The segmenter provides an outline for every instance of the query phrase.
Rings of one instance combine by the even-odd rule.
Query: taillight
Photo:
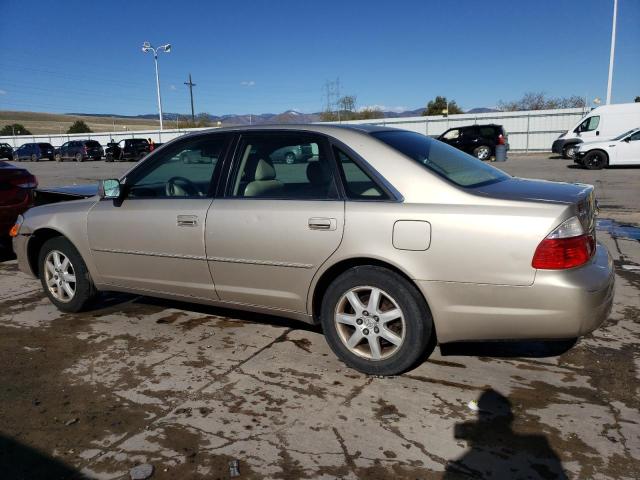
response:
[[[27,175],[16,177],[9,180],[10,184],[16,187],[28,189],[37,187],[37,180],[35,176],[29,174]]]
[[[577,217],[571,217],[559,226],[544,239],[538,246],[535,252],[532,262],[533,268],[540,269],[567,269],[577,267],[588,262],[595,252],[596,243],[593,235],[585,233],[581,223]]]
[[[504,136],[501,133],[498,137],[498,144],[500,145],[504,145],[506,144],[506,140]]]

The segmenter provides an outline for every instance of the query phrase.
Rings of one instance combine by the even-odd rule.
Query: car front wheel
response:
[[[321,308],[321,323],[328,343],[336,355],[347,365],[366,374],[377,375],[395,375],[408,370],[424,357],[433,335],[433,326],[431,314],[420,292],[410,282],[400,275],[385,268],[374,266],[353,267],[341,275],[329,286],[323,298]]]
[[[562,156],[565,158],[570,159],[575,159],[576,156],[577,146],[576,144],[572,144],[564,147],[562,152]]]
[[[608,158],[606,154],[602,151],[596,151],[598,150],[590,152],[583,157],[582,164],[583,166],[590,170],[598,170],[603,168],[608,165]]]
[[[60,310],[66,312],[78,312],[84,310],[96,296],[96,290],[85,263],[76,249],[65,237],[55,237],[45,242],[41,249],[39,257],[39,269],[41,282],[45,292],[53,304]]]

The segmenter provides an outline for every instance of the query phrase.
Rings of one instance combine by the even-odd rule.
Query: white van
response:
[[[613,138],[636,127],[640,127],[640,103],[628,103],[626,104],[616,104],[600,106],[592,110],[574,126],[555,140],[552,146],[552,152],[559,154],[566,158],[575,158],[576,148],[580,143],[597,140],[605,140]]]

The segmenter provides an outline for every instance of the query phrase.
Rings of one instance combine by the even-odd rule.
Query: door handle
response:
[[[198,225],[198,217],[195,215],[178,215],[177,218],[177,225],[180,226],[190,227],[194,227]]]
[[[315,217],[308,220],[308,227],[313,230],[336,230],[337,226],[337,221],[335,218]]]

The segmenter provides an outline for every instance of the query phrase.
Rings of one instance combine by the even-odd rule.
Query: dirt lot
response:
[[[569,162],[540,155],[512,155],[502,168],[515,175],[596,184],[602,209],[601,217],[619,222],[604,224],[599,236],[613,255],[617,269],[616,302],[609,321],[575,346],[548,343],[452,345],[438,350],[418,368],[397,378],[371,378],[348,369],[334,357],[318,329],[279,318],[122,295],[104,295],[96,311],[80,315],[63,314],[54,309],[41,292],[39,282],[18,272],[14,260],[0,264],[0,477],[11,479],[128,478],[131,467],[146,463],[154,465],[153,479],[230,478],[229,461],[239,460],[240,478],[332,478],[392,479],[517,478],[636,479],[640,471],[640,242],[632,237],[638,230],[620,228],[617,223],[640,223],[638,200],[640,169],[617,169],[595,172],[567,168]],[[43,185],[81,183],[114,176],[132,165],[93,163],[27,164]]]

